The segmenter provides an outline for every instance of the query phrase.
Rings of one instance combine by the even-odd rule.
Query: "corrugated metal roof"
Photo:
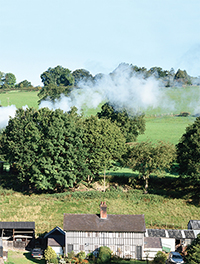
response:
[[[146,232],[146,236],[149,237],[156,237],[169,238],[182,239],[186,238],[187,239],[191,239],[195,238],[195,235],[193,230],[182,230],[164,229],[147,229]]]
[[[200,230],[200,220],[190,220],[188,224],[189,229]]]
[[[66,231],[71,231],[102,232],[145,232],[146,229],[144,215],[107,215],[107,219],[102,219],[98,216],[100,215],[90,214],[64,214],[63,229]]]
[[[0,222],[0,229],[35,229],[35,222]]]

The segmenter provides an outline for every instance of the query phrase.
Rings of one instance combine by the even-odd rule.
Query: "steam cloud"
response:
[[[169,105],[163,92],[162,93],[158,81],[152,77],[152,78],[145,79],[141,76],[130,76],[130,70],[126,68],[124,71],[120,68],[121,69],[115,71],[114,75],[105,75],[101,78],[95,81],[95,83],[85,83],[84,81],[79,83],[80,89],[76,89],[72,91],[68,98],[62,95],[60,99],[55,101],[54,103],[48,100],[42,101],[39,108],[47,107],[54,110],[58,108],[62,109],[64,111],[69,111],[72,106],[74,106],[78,109],[79,113],[85,104],[89,108],[97,108],[100,103],[109,101],[113,105],[116,110],[123,108],[125,108],[129,111],[136,113],[141,111],[145,111],[149,107],[155,108],[159,106],[159,105],[162,100],[162,107]]]
[[[67,113],[74,105],[80,113],[85,105],[88,108],[97,108],[100,103],[109,101],[113,107],[117,110],[124,108],[129,112],[137,114],[139,112],[144,112],[148,109],[158,109],[166,112],[180,111],[180,102],[175,99],[172,100],[169,95],[170,88],[161,87],[161,86],[158,80],[152,77],[146,79],[141,75],[133,75],[128,66],[117,68],[111,75],[104,75],[100,78],[96,78],[96,82],[87,82],[84,80],[78,84],[79,89],[74,89],[68,97],[61,95],[61,98],[53,103],[49,100],[42,101],[38,108],[47,107],[54,110],[59,108]],[[182,102],[186,102],[182,111],[188,111],[188,108],[192,108],[194,113],[200,113],[199,103],[200,93],[200,88],[195,88],[195,94],[190,102],[188,100],[188,95],[185,91],[181,89],[181,98]],[[8,123],[9,117],[14,117],[17,109],[14,105],[6,107],[0,107],[0,129],[4,128]]]
[[[11,105],[11,106],[4,107],[0,107],[0,129],[1,129],[5,128],[8,124],[9,118],[14,118],[17,109],[15,105]],[[24,109],[28,108],[27,104],[26,106],[21,107]]]

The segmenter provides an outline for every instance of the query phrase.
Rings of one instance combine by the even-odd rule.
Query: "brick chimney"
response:
[[[100,207],[100,218],[103,219],[107,219],[107,207],[106,202],[101,202]]]

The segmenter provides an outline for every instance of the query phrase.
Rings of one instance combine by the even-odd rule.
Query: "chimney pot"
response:
[[[107,219],[107,207],[106,202],[101,202],[100,207],[100,218],[103,219]]]

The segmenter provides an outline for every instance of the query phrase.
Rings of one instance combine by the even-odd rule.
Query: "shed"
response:
[[[57,255],[63,255],[65,248],[65,231],[61,229],[61,228],[57,226],[58,227],[56,227],[44,236],[44,237],[46,240],[46,246],[51,246],[53,248]]]
[[[144,240],[144,256],[146,256],[146,259],[151,260],[153,260],[155,256],[158,251],[162,251],[162,247],[161,238],[157,237],[145,237]]]

